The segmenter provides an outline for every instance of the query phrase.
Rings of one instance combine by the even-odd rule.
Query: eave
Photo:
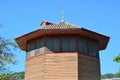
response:
[[[37,38],[41,36],[49,34],[49,35],[60,34],[64,35],[65,34],[76,34],[91,38],[92,39],[97,40],[99,44],[98,43],[99,50],[101,50],[105,49],[109,40],[109,37],[105,35],[92,31],[84,28],[76,28],[72,29],[39,29],[34,31],[21,36],[16,38],[15,39],[17,43],[22,50],[26,50],[26,42],[29,40]]]

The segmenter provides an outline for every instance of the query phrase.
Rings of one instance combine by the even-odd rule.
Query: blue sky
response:
[[[14,38],[19,36],[37,29],[40,28],[40,24],[42,20],[47,20],[52,22],[57,23],[61,21],[61,15],[63,10],[64,10],[65,16],[65,21],[70,23],[75,24],[94,31],[102,33],[111,37],[108,45],[106,49],[102,51],[100,51],[101,72],[102,74],[109,73],[116,73],[118,69],[120,66],[120,64],[113,62],[113,58],[119,53],[120,53],[120,28],[120,0],[0,0],[0,24],[2,24],[2,26],[0,29],[0,36],[13,40]],[[16,56],[17,61],[18,59],[19,64],[15,66],[11,66],[11,70],[16,71],[24,71],[25,69],[25,52],[23,51],[20,52],[18,51],[15,52]]]

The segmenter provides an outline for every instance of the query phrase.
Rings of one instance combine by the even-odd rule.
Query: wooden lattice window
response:
[[[88,53],[87,42],[87,41],[83,39],[79,39],[78,42],[79,46],[78,49],[79,47],[79,52],[87,54]]]
[[[53,49],[55,52],[59,52],[60,50],[60,39],[58,38],[54,38],[53,41]]]
[[[47,50],[47,52],[51,52],[54,51],[55,52],[59,52],[60,50],[60,39],[58,38],[47,38],[46,44]]]
[[[38,39],[36,42],[36,54],[39,54],[44,53],[44,39]]]
[[[93,42],[89,42],[89,53],[91,56],[95,56],[98,57],[99,56],[98,45],[97,44]]]
[[[62,51],[66,51],[64,52],[69,51],[75,51],[76,50],[75,39],[71,38],[63,38],[62,41]]]
[[[31,57],[35,55],[34,48],[35,50],[35,43],[31,43],[27,44],[27,58]]]

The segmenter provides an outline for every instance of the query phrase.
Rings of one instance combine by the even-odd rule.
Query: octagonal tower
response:
[[[41,28],[21,36],[15,39],[19,46],[22,50],[26,51],[26,65],[25,76],[25,80],[101,80],[100,68],[99,51],[105,49],[108,43],[109,39],[109,37],[99,33],[86,29],[82,27],[65,22],[61,22],[57,24],[45,21],[42,21],[41,26]]]

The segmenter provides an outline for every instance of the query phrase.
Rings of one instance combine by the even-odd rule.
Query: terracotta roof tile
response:
[[[79,26],[65,22],[61,22],[57,24],[46,25],[41,27],[41,29],[67,29],[80,28]]]

